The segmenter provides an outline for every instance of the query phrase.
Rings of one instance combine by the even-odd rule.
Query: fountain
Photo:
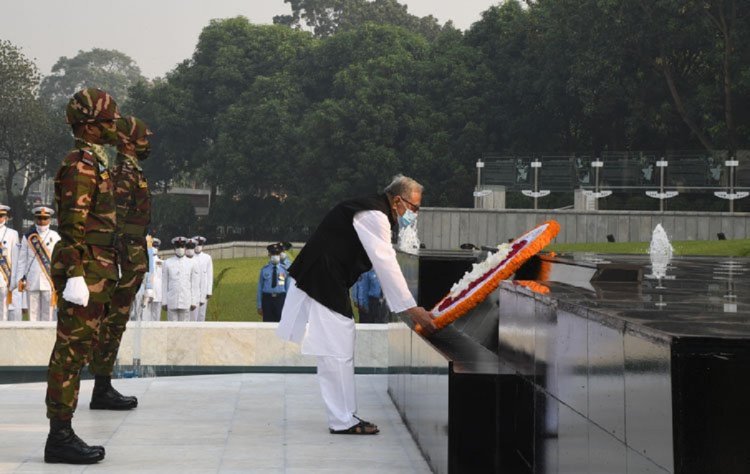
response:
[[[653,231],[652,238],[649,248],[649,253],[652,270],[652,274],[648,276],[662,281],[666,276],[667,267],[673,256],[673,248],[665,231],[661,224],[657,224]]]

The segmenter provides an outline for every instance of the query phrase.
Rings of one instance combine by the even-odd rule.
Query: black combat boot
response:
[[[71,426],[71,420],[50,420],[50,431],[46,442],[44,459],[46,463],[89,464],[97,463],[105,458],[105,449],[101,446],[89,446],[75,434]]]
[[[90,409],[110,410],[129,410],[137,407],[138,403],[137,398],[133,396],[124,396],[112,387],[111,382],[111,377],[107,376],[97,376],[95,378],[95,384],[90,405]]]

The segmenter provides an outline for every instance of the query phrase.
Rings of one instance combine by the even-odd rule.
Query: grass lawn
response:
[[[260,270],[268,261],[267,257],[214,260],[214,282],[213,295],[209,301],[207,311],[206,321],[262,321],[261,317],[257,313],[257,287]]]
[[[671,242],[676,255],[698,255],[721,256],[750,256],[750,239],[733,240],[691,241],[685,241]],[[604,243],[576,244],[556,244],[548,246],[546,250],[554,251],[559,253],[568,252],[589,252],[607,254],[648,254],[649,242],[621,242],[609,243]]]

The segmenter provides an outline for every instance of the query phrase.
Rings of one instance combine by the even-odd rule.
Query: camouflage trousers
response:
[[[48,384],[46,396],[47,418],[65,420],[72,418],[77,405],[79,390],[81,369],[90,359],[90,354],[97,344],[101,324],[107,313],[109,304],[106,302],[111,298],[116,282],[95,276],[85,279],[91,295],[88,305],[84,307],[70,303],[62,298],[62,293],[65,287],[66,279],[55,278],[54,282],[58,298],[58,312],[57,335],[48,366]]]
[[[89,366],[89,370],[93,375],[111,376],[120,346],[121,339],[130,316],[130,309],[144,276],[144,272],[138,271],[123,270],[122,275],[113,293],[108,313],[101,323],[98,335],[98,343],[92,346],[92,356]]]

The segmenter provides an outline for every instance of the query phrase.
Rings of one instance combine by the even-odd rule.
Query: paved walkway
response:
[[[345,473],[429,473],[429,469],[401,420],[386,392],[387,381],[384,375],[357,375],[359,411],[364,418],[379,425],[381,433],[374,436],[337,436],[328,434],[325,414],[315,376],[298,374],[238,374],[230,375],[150,378],[118,380],[114,384],[123,394],[138,395],[140,407],[130,412],[90,411],[88,407],[93,381],[83,381],[79,407],[74,422],[75,431],[88,443],[105,445],[107,453],[105,461],[89,466],[48,465],[43,463],[43,449],[48,429],[43,402],[46,384],[40,383],[0,385],[0,472],[160,472]]]

